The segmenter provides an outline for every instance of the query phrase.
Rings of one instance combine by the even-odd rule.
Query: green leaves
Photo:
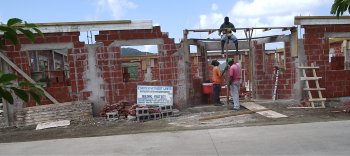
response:
[[[350,0],[334,0],[334,2],[331,8],[331,12],[329,13],[333,14],[336,14],[337,17],[339,17],[339,15],[344,15],[342,14],[346,11],[348,11],[350,15]]]
[[[12,83],[12,81],[16,80],[17,76],[14,74],[5,74],[0,71],[0,99],[3,98],[12,105],[14,101],[13,94],[17,95],[19,98],[26,102],[27,102],[31,99],[28,97],[32,97],[37,103],[40,103],[40,96],[44,95],[44,90],[39,85],[28,82],[18,82],[18,86]],[[14,45],[18,44],[17,34],[20,33],[24,34],[28,38],[32,41],[36,40],[35,39],[35,34],[33,33],[37,33],[43,37],[42,32],[38,29],[37,25],[29,23],[18,18],[13,18],[8,20],[6,25],[0,25],[0,32],[3,32],[3,34],[0,38],[0,49],[3,48],[6,39],[10,40]]]
[[[12,81],[16,79],[18,77],[14,74],[2,74],[0,78],[0,83],[4,83]]]
[[[8,25],[9,27],[14,25],[17,24],[21,24],[22,22],[22,20],[18,18],[11,18],[13,19],[9,19],[7,23],[7,27]]]
[[[24,90],[13,87],[11,87],[11,88],[17,96],[23,100],[24,101],[28,101],[29,99],[29,98],[27,94]]]
[[[41,31],[37,28],[37,25],[31,23],[27,23],[25,20],[23,25],[23,20],[22,20],[18,18],[11,18],[13,19],[9,19],[6,25],[0,25],[0,31],[4,32],[4,34],[2,38],[0,35],[0,48],[3,46],[5,38],[11,41],[14,45],[18,44],[17,34],[19,34],[16,32],[20,32],[22,33],[28,38],[32,41],[36,40],[35,39],[35,35],[33,34],[38,33],[42,38],[43,36],[43,35]]]
[[[13,104],[13,100],[14,101],[12,96],[10,92],[2,88],[0,88],[0,98],[3,98],[11,104]]]
[[[8,73],[10,74],[5,74],[0,71],[0,98],[4,98],[5,100],[11,104],[13,104],[14,100],[12,94],[13,93],[21,99],[26,102],[27,102],[31,99],[28,97],[32,97],[36,102],[40,104],[40,97],[44,95],[44,91],[42,87],[39,85],[33,83],[27,82],[20,82],[19,81],[18,86],[14,85],[11,81],[16,80],[17,76],[14,74]]]

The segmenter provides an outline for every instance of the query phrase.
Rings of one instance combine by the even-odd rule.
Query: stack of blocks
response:
[[[158,106],[160,107],[160,111],[162,116],[162,118],[168,117],[173,115],[173,110],[171,105],[166,105],[162,106]]]

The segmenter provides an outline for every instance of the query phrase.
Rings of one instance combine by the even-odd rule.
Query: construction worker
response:
[[[219,67],[220,63],[216,60],[212,60],[211,65],[213,65],[212,75],[213,89],[213,97],[212,95],[213,102],[215,106],[220,106],[224,104],[220,102],[220,97],[221,87],[222,79],[221,75],[222,75]]]
[[[233,59],[229,58],[227,61],[228,65],[230,66],[229,71],[229,75],[228,86],[230,87],[230,91],[233,101],[233,110],[237,111],[240,109],[239,96],[240,85],[241,73],[241,68],[239,62],[235,63]]]
[[[222,31],[223,35],[221,37],[221,53],[223,56],[224,52],[224,46],[227,41],[228,43],[228,40],[232,40],[235,44],[236,49],[236,53],[238,53],[238,41],[235,35],[233,35],[232,31],[235,32],[236,32],[235,26],[230,22],[229,21],[229,17],[225,17],[224,19],[224,23],[220,26],[220,29],[218,35],[220,36]]]

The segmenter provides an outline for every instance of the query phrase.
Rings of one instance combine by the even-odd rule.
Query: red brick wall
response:
[[[344,32],[345,33],[350,31],[350,25],[320,25],[314,26],[308,25],[304,25],[305,32],[304,37],[304,45],[306,58],[309,64],[312,63],[316,63],[316,65],[320,67],[317,71],[317,75],[323,78],[319,81],[321,87],[325,87],[327,91],[322,91],[323,95],[327,98],[339,97],[346,96],[350,96],[350,80],[349,78],[350,74],[350,70],[332,70],[331,65],[329,62],[329,50],[330,46],[329,45],[328,38],[325,37],[325,33],[340,32]]]
[[[105,83],[103,84],[105,93],[104,101],[108,104],[117,102],[121,100],[126,100],[136,103],[137,85],[155,85],[174,86],[174,94],[176,94],[178,74],[178,62],[180,58],[171,55],[177,50],[173,39],[169,38],[166,33],[162,33],[159,26],[156,26],[149,30],[148,29],[142,30],[100,31],[98,35],[95,36],[96,42],[102,42],[103,46],[97,48],[96,55],[96,65],[101,71],[96,74],[102,78]],[[84,73],[87,67],[88,61],[88,51],[86,48],[84,43],[79,41],[80,32],[44,33],[45,38],[37,37],[36,41],[32,42],[22,35],[18,36],[20,43],[19,45],[15,46],[11,45],[7,40],[5,51],[8,57],[25,72],[29,75],[31,75],[27,53],[20,52],[20,44],[24,44],[57,43],[65,43],[70,42],[74,44],[74,49],[68,49],[68,60],[70,73],[68,82],[62,83],[55,82],[54,84],[45,88],[50,94],[60,102],[63,102],[75,100],[87,100],[91,95],[91,91],[86,91],[87,80],[84,79]],[[155,67],[152,68],[153,77],[158,81],[152,82],[143,82],[145,71],[139,70],[139,81],[123,82],[123,79],[121,63],[123,63],[120,58],[120,47],[108,47],[113,42],[119,40],[131,40],[133,39],[163,39],[163,44],[158,46],[159,54],[159,58],[155,60]],[[51,103],[48,99],[43,98],[42,103],[47,104]],[[26,106],[34,106],[34,102],[29,102]],[[71,87],[71,93],[68,87]],[[176,99],[176,95],[174,95],[174,99]]]
[[[275,69],[274,64],[274,54],[265,54],[263,50],[264,50],[264,45],[260,44],[255,44],[255,61],[254,59],[255,65],[255,74],[254,81],[256,82],[256,86],[255,95],[257,99],[272,99],[274,86],[276,77],[274,73]],[[280,70],[278,79],[277,92],[276,90],[277,95],[277,99],[288,99],[292,97],[292,92],[295,81],[295,68],[293,62],[293,58],[291,57],[290,46],[290,42],[285,42],[284,46],[285,54],[285,66],[283,70]]]
[[[22,35],[18,35],[19,45],[14,46],[8,41],[4,44],[6,45],[5,52],[8,57],[21,69],[28,75],[32,75],[31,74],[29,63],[29,58],[28,54],[24,52],[20,52],[21,44],[30,44],[53,43],[64,43],[69,42],[73,43],[75,48],[81,48],[84,46],[84,42],[79,42],[79,38],[80,32],[66,32],[62,33],[45,33],[43,38],[38,35],[36,36],[36,40],[33,42],[26,37]],[[47,91],[60,102],[64,102],[71,101],[72,97],[69,94],[69,88],[68,90],[69,83],[65,83],[57,84],[64,78],[60,77],[58,82],[57,82],[57,73],[51,73],[56,75],[56,76],[51,78],[48,87],[43,88]],[[53,103],[46,98],[46,97],[42,97],[42,104],[46,104]],[[35,101],[31,101],[24,105],[29,106],[35,106]],[[25,79],[19,75],[19,80],[22,81]]]
[[[95,35],[96,42],[103,42],[105,47],[103,48],[107,51],[101,52],[101,54],[108,51],[114,53],[116,58],[114,66],[107,65],[102,67],[103,73],[113,73],[103,75],[103,79],[105,80],[107,88],[107,93],[106,95],[108,103],[114,103],[121,100],[127,100],[131,102],[136,102],[137,90],[137,85],[153,85],[174,86],[174,93],[176,93],[176,85],[178,77],[178,73],[177,66],[178,58],[174,56],[170,56],[177,51],[173,38],[171,39],[164,33],[162,33],[159,26],[155,26],[153,29],[137,30],[106,31],[100,31],[99,35]],[[152,82],[144,82],[144,75],[146,72],[145,70],[141,70],[141,61],[138,69],[139,73],[139,80],[132,80],[128,82],[123,82],[122,68],[120,64],[128,62],[126,61],[121,61],[120,56],[120,47],[112,47],[108,49],[108,46],[113,42],[119,40],[130,40],[133,39],[163,39],[164,44],[158,46],[159,54],[159,58],[154,61],[155,66],[152,69],[153,78],[158,81]],[[106,60],[100,59],[97,64],[102,66]],[[174,99],[177,97],[174,95]],[[108,57],[103,58],[109,59]],[[115,97],[113,101],[113,96]]]
[[[211,61],[214,60],[226,60],[221,55],[215,56],[209,56],[206,60],[203,53],[201,56],[197,56],[193,55],[191,57],[191,77],[193,82],[193,86],[192,87],[194,91],[193,95],[194,95],[193,101],[194,105],[199,104],[207,103],[209,98],[208,95],[204,95],[202,91],[202,83],[203,83],[208,80],[211,81],[212,75],[212,70],[213,66],[211,65]],[[242,69],[246,69],[248,68],[249,60],[249,56],[247,55],[242,55],[242,61],[243,59],[242,65]],[[249,73],[244,71],[246,80],[249,80]],[[226,76],[223,76],[222,86],[226,84]],[[208,76],[206,78],[205,73],[205,68],[207,68],[208,72]],[[221,91],[222,95],[226,94],[226,91]],[[233,55],[230,55],[230,59],[234,57]],[[207,60],[207,66],[204,65]],[[237,58],[238,58],[238,56],[234,56]],[[242,85],[243,87],[243,82]]]

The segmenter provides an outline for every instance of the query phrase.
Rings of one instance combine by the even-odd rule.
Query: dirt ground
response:
[[[251,126],[274,125],[314,122],[345,120],[350,120],[350,113],[339,111],[344,102],[341,100],[333,100],[326,103],[327,108],[319,109],[292,109],[287,107],[295,106],[299,105],[292,101],[256,101],[254,102],[267,108],[288,116],[287,118],[281,118],[275,119],[267,118],[256,113],[250,113],[222,118],[207,120],[202,120],[203,118],[225,114],[232,112],[225,106],[202,105],[189,108],[180,112],[180,116],[164,118],[159,120],[155,120],[144,122],[130,121],[126,120],[108,121],[104,118],[94,118],[84,121],[71,121],[70,126],[39,130],[35,130],[35,126],[19,127],[21,128],[11,127],[0,129],[0,143],[30,141],[52,139],[86,137],[115,135],[154,132],[190,130],[216,128]],[[243,108],[240,112],[248,111]]]

